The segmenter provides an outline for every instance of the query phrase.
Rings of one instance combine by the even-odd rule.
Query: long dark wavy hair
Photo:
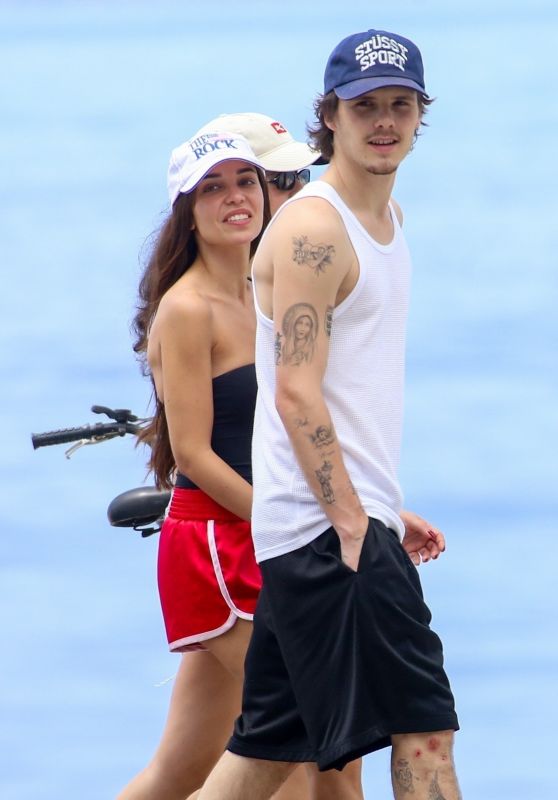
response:
[[[194,226],[195,191],[187,194],[180,194],[174,203],[171,212],[158,232],[153,235],[154,241],[139,285],[137,309],[131,325],[135,339],[133,348],[141,365],[142,373],[151,379],[154,410],[151,420],[138,435],[138,442],[149,445],[150,453],[147,466],[149,471],[153,473],[156,486],[160,489],[171,489],[176,465],[172,451],[164,406],[157,396],[153,379],[146,356],[149,331],[162,297],[193,264],[199,254]],[[264,175],[257,169],[258,180],[262,188],[264,199],[263,227],[257,238],[251,243],[250,258],[254,254],[263,232],[270,218],[269,197]]]
[[[307,125],[307,130],[310,146],[320,152],[323,158],[329,161],[333,155],[334,149],[334,136],[333,132],[327,125],[325,120],[332,117],[338,109],[339,99],[333,90],[325,95],[318,95],[313,105],[315,117],[315,123]],[[434,100],[434,98],[427,98],[417,92],[419,110],[421,114],[421,126],[427,126],[427,123],[423,122],[422,119],[427,112],[427,108]]]

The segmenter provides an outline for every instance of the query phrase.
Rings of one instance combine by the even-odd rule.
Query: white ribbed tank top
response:
[[[402,496],[397,477],[402,427],[405,341],[410,275],[410,255],[394,211],[390,204],[394,233],[391,243],[383,246],[374,240],[332,187],[323,181],[317,180],[310,183],[281,207],[309,196],[324,198],[337,210],[342,219],[358,260],[359,278],[353,290],[334,311],[329,347],[329,358],[322,386],[324,398],[332,418],[347,470],[365,511],[403,536],[404,527],[398,513],[401,508]],[[257,560],[262,561],[302,547],[324,532],[331,524],[311,490],[293,452],[288,436],[275,407],[275,371],[273,321],[263,314],[258,302],[256,281],[253,275],[257,322],[256,345],[256,368],[258,384],[252,451],[254,498],[252,516],[252,532]]]

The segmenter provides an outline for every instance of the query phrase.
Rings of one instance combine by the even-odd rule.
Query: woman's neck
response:
[[[202,245],[199,248],[197,257],[192,267],[199,271],[200,275],[209,280],[211,285],[220,292],[240,297],[246,292],[250,270],[250,249],[249,245],[238,247],[217,247]]]

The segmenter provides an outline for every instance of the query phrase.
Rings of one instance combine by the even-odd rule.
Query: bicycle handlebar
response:
[[[136,433],[138,429],[138,425],[132,425],[125,423],[99,423],[72,428],[58,430],[35,434],[30,435],[34,449],[46,446],[68,443],[83,440],[92,440],[97,438],[106,437],[123,436],[127,433]]]
[[[93,413],[106,415],[111,421],[45,432],[31,435],[32,444],[34,449],[42,447],[75,442],[65,453],[68,459],[78,449],[87,444],[95,444],[116,437],[122,437],[127,434],[138,435],[149,422],[149,418],[139,418],[128,409],[113,409],[103,406],[94,405],[90,408]],[[160,490],[153,486],[130,490],[113,499],[108,510],[108,516],[111,525],[122,527],[132,527],[146,537],[158,532],[162,526],[165,510],[170,499],[170,492]]]
[[[141,429],[143,424],[146,420],[140,419],[128,409],[111,409],[107,407],[94,405],[91,409],[94,413],[103,413],[114,421],[103,423],[87,424],[82,426],[39,433],[30,435],[34,450],[41,447],[74,442],[94,442],[128,434],[136,435]]]

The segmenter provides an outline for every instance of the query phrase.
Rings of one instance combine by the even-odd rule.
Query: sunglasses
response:
[[[275,185],[279,191],[288,191],[292,190],[298,181],[303,186],[309,182],[310,178],[310,169],[303,169],[296,171],[277,172],[271,179],[268,175],[273,175],[273,173],[266,173],[266,180],[267,182]]]

